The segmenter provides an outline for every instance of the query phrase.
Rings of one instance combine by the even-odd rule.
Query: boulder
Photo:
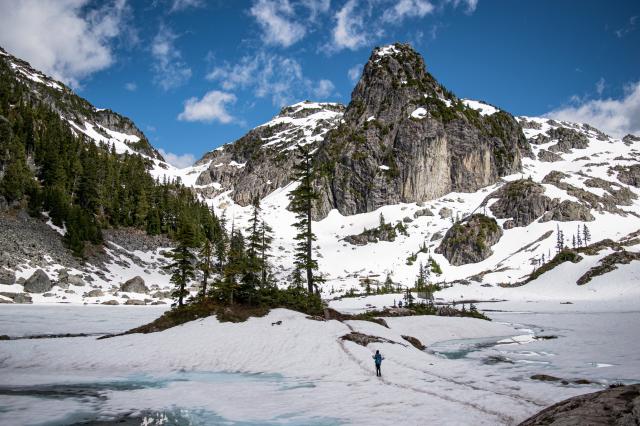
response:
[[[468,218],[463,222],[459,222],[455,224],[448,230],[439,246],[436,248],[435,252],[444,255],[452,265],[458,266],[470,263],[475,263],[480,262],[493,254],[491,246],[498,242],[503,234],[502,230],[494,219],[480,214],[474,214]]]
[[[129,299],[123,304],[128,305],[145,305],[145,302],[141,300],[137,299]]]
[[[105,301],[100,304],[104,305],[119,305],[119,302],[116,300],[112,299],[112,300]]]
[[[551,406],[545,409],[521,423],[520,426],[550,425],[564,426],[577,425],[612,425],[617,426],[636,425],[640,424],[640,384],[620,386],[571,398]]]
[[[83,295],[85,297],[101,297],[105,295],[103,291],[100,289],[94,289],[88,292]]]
[[[417,210],[414,214],[414,218],[416,218],[424,216],[432,216],[434,215],[432,211],[428,208],[422,208],[424,209]]]
[[[0,284],[9,285],[13,285],[16,281],[16,277],[15,272],[0,267]]]
[[[28,278],[24,284],[24,288],[25,292],[34,293],[43,293],[47,292],[52,288],[52,284],[47,274],[42,270],[38,269]]]
[[[126,292],[148,294],[150,290],[146,286],[144,281],[139,275],[123,283],[120,288],[121,291]]]
[[[439,216],[443,219],[448,218],[452,216],[452,210],[446,207],[442,207],[439,212]]]
[[[82,277],[75,275],[69,275],[67,281],[70,285],[79,286],[84,286],[87,284],[83,281]]]
[[[556,153],[546,150],[543,149],[538,152],[538,160],[544,162],[552,162],[561,161],[563,160],[562,156]]]
[[[16,293],[4,292],[0,292],[0,295],[6,297],[10,299],[15,303],[20,304],[31,304],[32,302],[32,297],[29,295],[25,293]]]

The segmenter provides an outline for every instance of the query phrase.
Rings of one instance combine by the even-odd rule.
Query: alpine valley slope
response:
[[[281,285],[286,285],[293,263],[294,214],[287,210],[289,192],[295,185],[289,174],[296,143],[314,145],[315,164],[319,174],[317,185],[323,196],[316,209],[314,229],[318,239],[314,250],[327,283],[322,286],[323,297],[332,298],[352,289],[362,291],[365,280],[374,288],[388,277],[401,286],[412,286],[420,264],[435,259],[443,273],[431,276],[432,281],[453,285],[436,295],[452,301],[462,298],[573,301],[618,301],[631,304],[640,301],[638,239],[629,235],[640,229],[638,190],[640,183],[640,138],[630,135],[620,140],[586,125],[535,117],[517,117],[483,102],[461,99],[444,88],[425,70],[422,57],[407,45],[396,44],[374,49],[348,106],[306,101],[284,108],[274,119],[254,129],[240,139],[211,151],[192,167],[179,170],[168,165],[153,151],[141,152],[150,159],[150,173],[157,178],[180,179],[202,195],[219,214],[225,212],[229,226],[245,229],[250,215],[250,200],[261,196],[264,219],[274,228],[273,271]],[[168,276],[157,271],[162,262],[161,247],[125,247],[109,244],[108,250],[119,250],[107,275],[90,266],[77,266],[71,272],[86,275],[93,282],[85,288],[104,290],[104,296],[68,295],[62,287],[53,287],[48,297],[33,295],[34,303],[62,301],[93,303],[107,299],[125,300],[112,285],[138,274],[159,290],[169,288]],[[566,262],[520,287],[534,270],[555,256],[557,230],[563,231],[567,247],[586,223],[593,242],[610,239],[601,249],[581,253],[578,263]],[[94,119],[78,116],[69,119],[89,140],[110,142],[126,150],[138,132],[118,127],[119,134]],[[39,267],[57,281],[62,262],[47,258],[40,263],[22,261],[15,269],[17,278],[27,278]],[[51,91],[63,86],[2,52],[37,88]],[[381,214],[390,225],[404,224],[407,233],[396,232],[392,238],[352,238],[379,226]],[[587,271],[604,261],[604,265],[583,285],[576,284]],[[22,292],[23,284],[0,285],[0,291]],[[393,298],[380,297],[380,305],[391,304]],[[90,130],[105,126],[104,135]]]

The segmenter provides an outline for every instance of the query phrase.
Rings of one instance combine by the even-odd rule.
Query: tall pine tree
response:
[[[289,207],[296,215],[297,221],[293,225],[297,230],[296,239],[295,267],[300,273],[305,272],[308,294],[312,295],[322,281],[320,276],[316,275],[318,268],[317,260],[313,258],[312,245],[316,238],[312,230],[312,213],[313,203],[320,198],[313,185],[315,175],[312,165],[312,157],[308,146],[298,145],[297,150],[298,160],[293,169],[293,179],[298,182],[298,186],[289,194],[291,202]]]
[[[171,261],[165,268],[172,273],[170,281],[176,286],[171,296],[176,299],[179,307],[183,306],[185,297],[189,295],[186,287],[189,281],[195,279],[194,266],[196,259],[191,250],[197,246],[194,224],[184,219],[180,225],[176,236],[177,246],[167,254]]]

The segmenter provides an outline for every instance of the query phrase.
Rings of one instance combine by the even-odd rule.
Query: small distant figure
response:
[[[399,301],[398,303],[398,307],[401,308],[403,307],[403,305],[402,301]]]
[[[379,350],[376,350],[376,354],[372,357],[374,359],[376,370],[376,376],[381,377],[381,363],[384,358],[380,353]]]

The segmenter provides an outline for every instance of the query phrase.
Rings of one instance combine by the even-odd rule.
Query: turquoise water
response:
[[[221,394],[231,392],[255,394],[254,405],[266,402],[277,393],[292,393],[290,398],[298,398],[293,393],[299,390],[308,391],[316,387],[312,382],[289,379],[277,374],[251,374],[227,372],[174,372],[168,375],[156,376],[145,374],[133,375],[122,378],[91,382],[71,382],[44,384],[29,386],[0,386],[0,424],[28,424],[53,426],[66,425],[213,425],[251,426],[258,425],[326,426],[343,424],[339,419],[310,416],[293,412],[258,419],[242,420],[227,418],[205,404],[197,403],[193,406],[181,405],[181,401],[189,401],[188,396],[195,392],[200,396],[210,396],[212,401]]]

